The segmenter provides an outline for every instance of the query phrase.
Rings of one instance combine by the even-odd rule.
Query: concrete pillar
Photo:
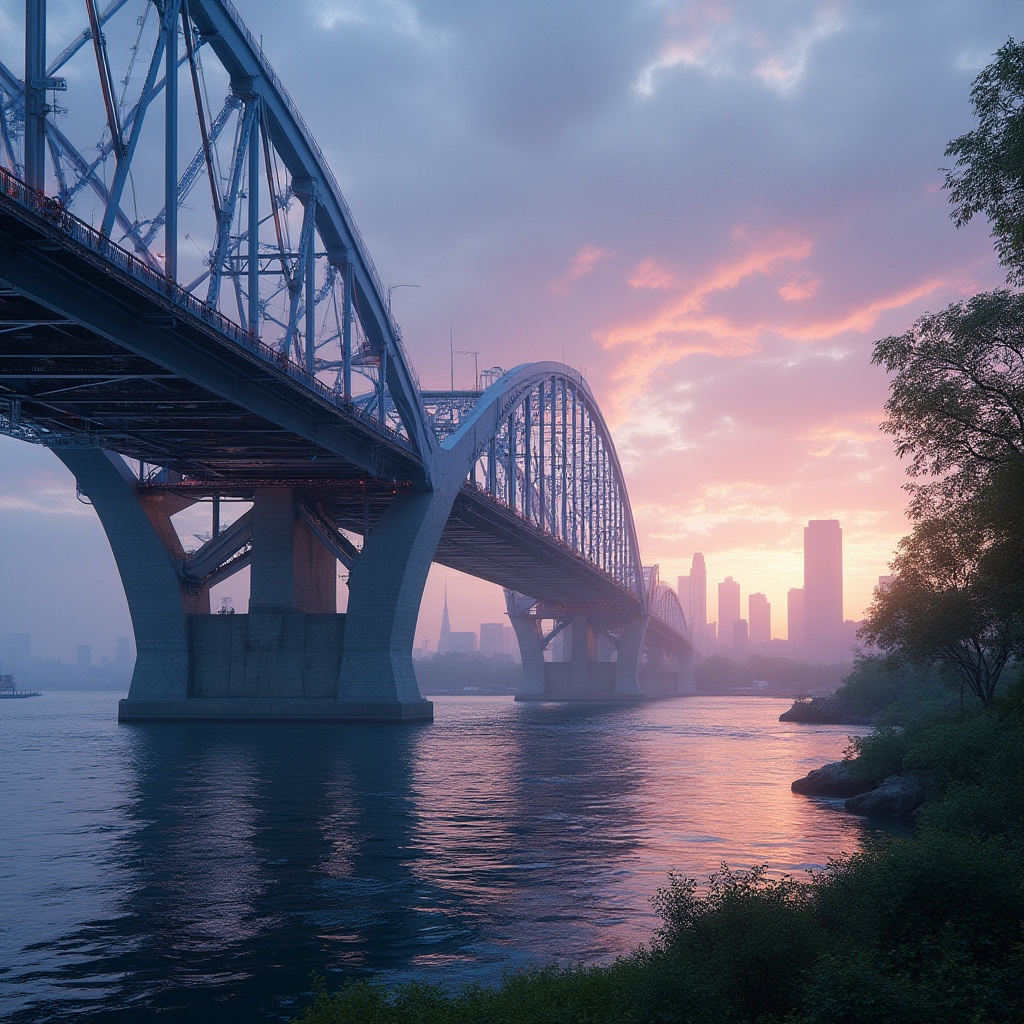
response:
[[[369,716],[377,705],[395,705],[399,717],[431,717],[431,704],[421,698],[413,671],[412,652],[419,607],[430,566],[454,499],[454,488],[439,491],[397,495],[367,539],[351,570],[344,650],[340,667],[338,701],[364,706]]]
[[[570,628],[570,662],[569,683],[572,693],[586,693],[590,687],[590,672],[589,665],[593,659],[593,645],[592,633],[588,617],[582,614],[577,614],[573,616]]]
[[[509,618],[516,635],[519,646],[523,677],[518,696],[524,698],[542,696],[545,692],[545,673],[544,650],[540,635],[540,620],[531,615],[510,613]]]
[[[75,476],[82,491],[90,499],[104,528],[122,580],[133,624],[137,656],[128,699],[149,700],[187,697],[189,673],[188,614],[209,613],[209,594],[207,588],[185,588],[176,568],[184,554],[166,509],[159,500],[140,499],[134,477],[120,456],[93,449],[61,449],[54,452]]]
[[[252,524],[252,550],[249,612],[280,611],[298,611],[315,614],[333,614],[337,611],[336,588],[336,560],[296,514],[296,494],[290,487],[268,487],[255,490]]]
[[[635,616],[626,622],[619,645],[616,665],[614,691],[616,696],[629,697],[643,695],[639,680],[639,671],[642,653],[644,636],[647,628],[648,616]]]

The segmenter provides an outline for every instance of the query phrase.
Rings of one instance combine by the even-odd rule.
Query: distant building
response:
[[[733,623],[732,640],[732,645],[733,653],[739,656],[745,656],[748,652],[749,641],[748,628],[748,623],[746,619],[738,619]]]
[[[718,634],[721,647],[729,646],[733,642],[735,623],[741,619],[741,599],[739,583],[729,576],[718,585]]]
[[[839,520],[811,520],[804,531],[804,600],[805,642],[808,660],[818,663],[831,664],[846,660],[849,651],[844,649],[842,631],[843,617],[842,532]]]
[[[449,631],[449,653],[474,653],[476,649],[476,633],[472,631]]]
[[[447,595],[447,586],[445,582],[443,610],[437,650],[437,654],[444,654],[448,653],[452,650],[451,643],[451,634]]]
[[[787,598],[787,607],[788,637],[793,657],[802,658],[805,650],[805,597],[803,588],[793,588],[788,591]]]
[[[765,594],[755,593],[748,596],[748,608],[749,638],[750,644],[755,646],[769,643],[771,635],[770,604]]]
[[[513,627],[500,623],[481,623],[479,635],[479,652],[486,656],[512,656]]]
[[[691,612],[690,591],[690,577],[687,575],[679,575],[677,582],[677,596],[682,610],[687,623],[691,628],[691,635],[693,632],[693,628]]]
[[[706,623],[703,633],[703,639],[704,647],[701,653],[712,654],[716,652],[718,646],[717,621]]]
[[[709,648],[709,640],[707,624],[707,578],[704,555],[698,552],[693,555],[688,589],[689,615],[688,621],[691,629],[691,635],[697,650],[705,654]]]

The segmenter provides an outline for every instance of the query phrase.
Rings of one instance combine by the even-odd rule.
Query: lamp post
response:
[[[387,288],[387,312],[390,320],[392,315],[392,294],[394,290],[404,287],[409,288],[419,288],[420,284],[411,284],[401,283],[399,284],[392,285]]]

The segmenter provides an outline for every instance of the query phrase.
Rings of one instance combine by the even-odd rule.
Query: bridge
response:
[[[24,75],[0,64],[0,433],[48,447],[70,469],[104,527],[125,589],[139,655],[120,719],[418,720],[433,717],[412,672],[414,630],[428,570],[434,561],[502,586],[524,664],[520,699],[637,700],[693,692],[693,647],[677,597],[641,559],[632,513],[610,431],[584,378],[569,366],[546,361],[493,372],[479,391],[426,391],[420,386],[379,276],[328,163],[270,64],[228,0],[82,0],[81,25],[52,57],[46,43],[46,0],[27,0]],[[238,616],[211,613],[210,589],[246,566],[250,572],[249,611]],[[209,537],[197,550],[185,550],[172,518],[208,505]],[[347,573],[348,611],[337,613],[337,564]],[[229,525],[222,514],[228,501],[248,506]]]

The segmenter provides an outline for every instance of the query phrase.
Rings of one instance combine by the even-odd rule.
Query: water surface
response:
[[[306,1000],[314,970],[336,985],[349,975],[379,974],[388,980],[498,981],[503,971],[533,962],[601,962],[648,939],[657,922],[648,901],[671,869],[702,878],[725,861],[737,869],[767,862],[774,873],[797,873],[857,848],[868,826],[830,802],[792,795],[790,781],[841,754],[852,728],[778,723],[784,704],[767,699],[698,697],[633,706],[515,705],[510,698],[435,697],[435,724],[409,726],[189,724],[117,725],[116,694],[52,694],[0,706],[0,767],[3,801],[0,871],[0,1014],[15,1022],[157,1020],[166,1024],[193,1021],[197,1012],[226,1023],[286,1019]]]

